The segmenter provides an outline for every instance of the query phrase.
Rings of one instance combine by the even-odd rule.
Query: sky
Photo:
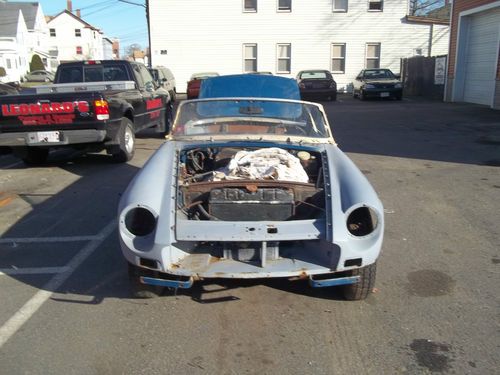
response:
[[[105,37],[120,39],[120,55],[129,45],[137,43],[143,48],[147,47],[148,43],[147,25],[145,11],[145,7],[130,4],[116,0],[72,0],[73,12],[76,13],[76,9],[81,9],[81,19],[104,32]],[[55,15],[67,8],[67,0],[30,0],[33,1],[38,1],[42,6],[43,11],[45,15]],[[146,0],[126,0],[126,1],[144,5]]]

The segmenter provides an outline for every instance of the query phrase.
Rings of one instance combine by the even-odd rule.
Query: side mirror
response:
[[[145,86],[145,90],[149,92],[153,92],[155,89],[154,83],[152,82],[146,82]]]

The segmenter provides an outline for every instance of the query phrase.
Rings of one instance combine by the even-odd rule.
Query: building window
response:
[[[333,12],[347,12],[348,8],[348,0],[333,0]]]
[[[421,56],[423,55],[423,51],[422,48],[416,48],[413,50],[413,54],[416,56]]]
[[[244,44],[243,46],[244,72],[256,72],[257,70],[257,44]]]
[[[50,37],[56,37],[56,29],[52,28],[49,29],[50,35]]]
[[[6,60],[6,63],[7,69],[11,69],[12,68],[11,61],[8,57]]]
[[[81,29],[75,29],[75,37],[81,37]]]
[[[243,0],[244,12],[257,12],[257,0]]]
[[[290,73],[291,71],[291,44],[278,44],[277,47],[277,73]]]
[[[76,49],[76,53],[77,55],[81,55],[83,54],[82,49],[82,47],[81,46],[77,46]]]
[[[336,43],[331,45],[331,71],[335,73],[345,73],[345,53],[346,45],[344,44],[340,44]]]
[[[371,11],[382,11],[383,9],[383,0],[368,0],[368,10]]]
[[[291,12],[292,0],[278,0],[278,11],[281,12]]]
[[[380,43],[367,43],[366,46],[366,68],[380,68],[380,51],[381,47]]]

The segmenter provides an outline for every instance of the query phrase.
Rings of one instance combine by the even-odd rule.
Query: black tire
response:
[[[137,298],[146,299],[159,297],[163,294],[164,288],[162,287],[143,284],[140,281],[140,277],[144,275],[140,268],[132,264],[128,263],[128,272],[130,293],[133,298]]]
[[[28,165],[40,165],[46,163],[49,153],[49,148],[28,147],[23,150],[20,155],[24,163]]]
[[[170,93],[172,103],[174,103],[176,100],[176,91],[174,87],[174,91],[173,89]]]
[[[359,282],[355,284],[351,284],[343,286],[343,294],[345,299],[350,300],[361,300],[366,299],[368,295],[372,292],[375,284],[376,274],[376,263],[357,269],[351,271],[351,276],[360,276]]]
[[[119,150],[115,153],[112,154],[112,157],[115,162],[122,163],[129,161],[132,159],[135,153],[135,139],[134,128],[132,122],[127,118],[122,118],[121,124],[118,135],[119,139]]]
[[[332,101],[336,101],[337,97],[337,94],[335,94],[330,96],[329,95],[329,100]]]
[[[353,98],[357,98],[358,96],[356,93],[356,92],[353,88],[352,95]]]
[[[359,95],[360,100],[364,101],[366,100],[366,96],[363,90],[361,89],[360,88]]]
[[[160,125],[158,127],[158,133],[163,137],[169,134],[171,130],[173,122],[173,106],[171,101],[169,104],[168,102],[165,111],[164,119]]]
[[[399,101],[403,100],[402,99],[402,95],[400,94],[399,94],[395,96],[395,99]]]

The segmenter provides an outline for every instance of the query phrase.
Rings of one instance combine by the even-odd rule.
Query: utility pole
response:
[[[150,27],[149,6],[149,0],[145,0],[145,4],[141,4],[133,2],[134,1],[124,0],[117,0],[120,2],[138,6],[145,8],[147,25],[148,37],[148,55],[147,53],[148,61],[148,66],[152,68],[151,57],[151,36]]]

